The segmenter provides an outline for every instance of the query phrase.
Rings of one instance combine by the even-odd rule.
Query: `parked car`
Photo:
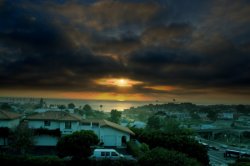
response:
[[[90,157],[90,159],[120,159],[124,158],[124,155],[119,153],[114,149],[94,149],[93,153]]]

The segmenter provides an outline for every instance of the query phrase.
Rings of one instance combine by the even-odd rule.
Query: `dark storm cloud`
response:
[[[144,87],[162,86],[167,85],[178,87],[182,90],[172,90],[167,93],[181,94],[185,92],[190,94],[202,93],[201,89],[218,89],[232,93],[232,89],[243,87],[249,92],[250,78],[248,73],[250,61],[249,36],[250,11],[249,2],[244,0],[236,1],[200,1],[196,0],[190,1],[172,1],[168,0],[146,1],[139,0],[135,1],[116,0],[88,1],[68,1],[60,0],[48,1],[32,0],[18,1],[5,0],[0,3],[0,84],[2,88],[16,88],[73,90],[106,91],[115,91],[112,87],[103,86],[94,84],[93,80],[100,78],[116,78],[125,77],[142,82],[129,91],[134,92],[161,93],[163,91]]]
[[[88,48],[76,48],[64,33],[61,28],[54,25],[52,21],[46,18],[50,16],[45,13],[40,13],[31,9],[22,8],[8,2],[2,7],[1,14],[1,19],[2,25],[0,31],[1,71],[1,87],[17,87],[15,86],[34,88],[47,88],[51,89],[55,88],[76,89],[85,89],[84,85],[81,86],[82,83],[88,85],[90,78],[103,76],[113,72],[114,71],[119,73],[123,66],[109,57],[99,57],[92,54]]]

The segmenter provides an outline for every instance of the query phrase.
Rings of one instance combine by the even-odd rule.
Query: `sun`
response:
[[[97,84],[107,86],[114,86],[122,88],[126,88],[133,87],[135,85],[142,84],[142,82],[134,80],[133,80],[126,78],[100,78],[102,79],[98,79],[94,81]]]
[[[116,86],[124,87],[129,86],[128,83],[128,81],[124,79],[118,79],[116,83],[118,85]]]

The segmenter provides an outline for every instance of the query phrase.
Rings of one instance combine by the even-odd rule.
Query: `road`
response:
[[[224,149],[221,149],[217,150],[208,150],[208,154],[211,166],[226,166],[230,163],[234,163],[235,161],[235,159],[231,158],[224,158]]]

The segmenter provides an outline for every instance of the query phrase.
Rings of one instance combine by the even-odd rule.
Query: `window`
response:
[[[72,125],[71,127],[71,122],[70,121],[66,121],[65,124],[65,129],[71,129]]]
[[[106,152],[106,156],[110,156],[110,152]]]
[[[44,122],[44,126],[50,126],[50,121],[46,120]]]
[[[92,123],[92,127],[98,127],[99,125],[99,123]]]
[[[105,156],[105,152],[101,152],[101,156]]]
[[[81,125],[86,126],[90,126],[90,122],[82,122]]]
[[[118,156],[118,154],[114,152],[112,152],[111,155],[114,156]]]

